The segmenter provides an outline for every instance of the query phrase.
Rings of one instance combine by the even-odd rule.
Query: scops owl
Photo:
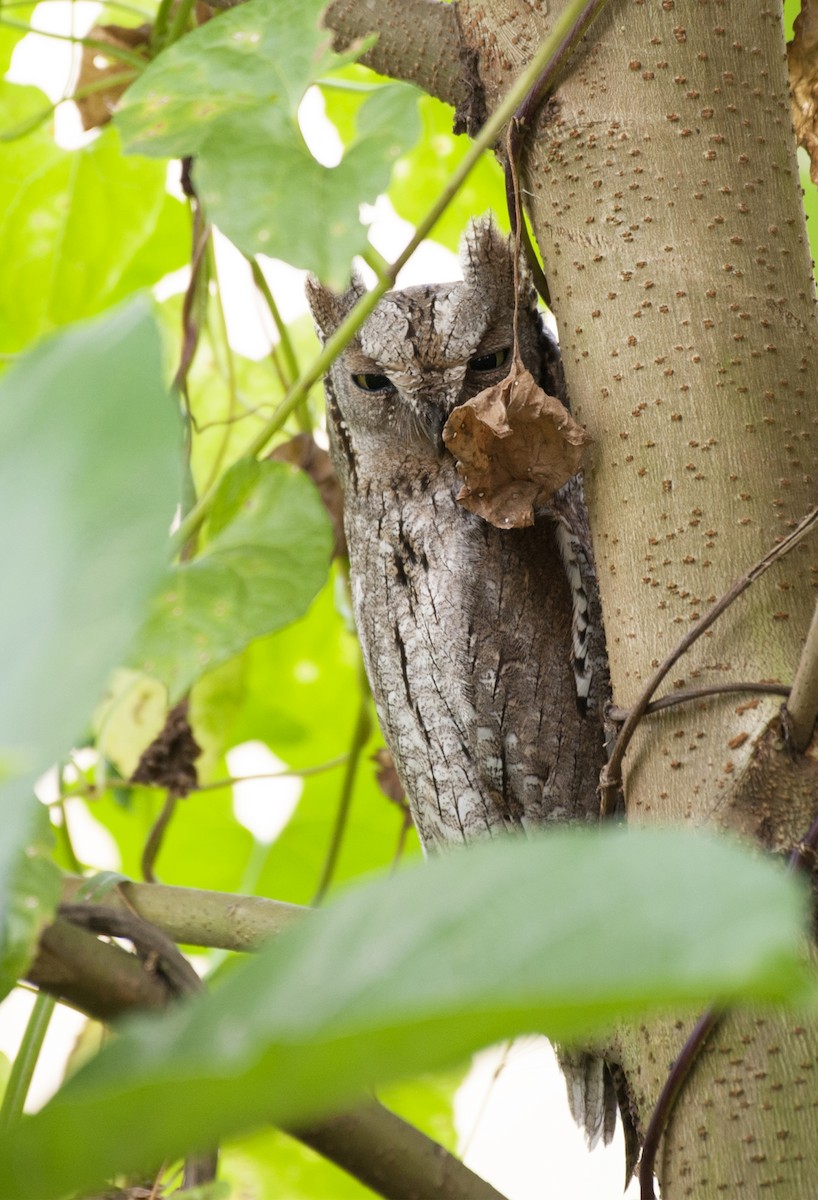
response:
[[[601,716],[608,685],[581,485],[573,479],[531,527],[501,531],[465,509],[455,500],[462,482],[441,435],[452,409],[506,376],[513,357],[514,251],[489,220],[474,222],[460,250],[464,281],[387,293],[325,379],[331,453],[342,485],[354,612],[378,715],[424,847],[431,852],[452,843],[560,822],[595,822],[598,814],[597,781],[605,755]],[[528,275],[520,273],[519,349],[525,365],[548,394],[564,395],[558,348],[543,326]],[[586,1056],[574,1055],[568,1073],[571,1105],[592,1139],[612,1129],[613,1113],[598,1068]],[[308,297],[320,338],[327,340],[365,291],[358,279],[339,297],[314,281],[308,282]],[[580,1077],[595,1071],[596,1084]]]

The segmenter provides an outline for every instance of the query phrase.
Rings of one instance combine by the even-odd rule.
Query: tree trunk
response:
[[[658,663],[723,591],[794,527],[816,501],[816,325],[813,282],[790,117],[780,4],[747,5],[746,0],[611,0],[569,65],[525,144],[523,189],[551,289],[572,408],[594,437],[585,475],[617,706],[632,706]],[[710,1039],[671,1116],[658,1161],[663,1197],[803,1197],[812,1193],[818,1113],[818,1024],[787,1014],[731,1014]],[[816,758],[793,760],[780,734],[778,699],[748,695],[715,697],[668,710],[644,720],[625,762],[628,820],[733,829],[783,854],[809,828],[816,806]],[[766,573],[678,663],[670,689],[732,681],[792,681],[815,602],[816,538],[812,536]],[[489,112],[496,105],[564,6],[563,0],[458,0],[457,9],[466,62],[475,62]],[[643,1128],[693,1021],[688,1017],[622,1031],[619,1046]],[[396,56],[390,73],[408,74]]]
[[[715,598],[795,525],[817,498],[814,475],[816,337],[812,278],[789,115],[783,36],[778,13],[749,11],[742,3],[612,3],[538,126],[525,163],[532,220],[550,284],[572,404],[596,440],[586,480],[617,705],[633,705],[653,669]],[[731,1016],[712,1037],[672,1115],[658,1167],[664,1196],[805,1196],[812,1187],[818,1107],[818,1028],[770,1013]],[[629,820],[737,827],[779,848],[808,830],[815,805],[814,785],[801,793],[801,812],[791,813],[789,789],[750,804],[761,753],[775,765],[787,755],[777,734],[777,700],[726,696],[650,717],[628,755],[627,790]],[[672,682],[677,687],[736,680],[792,680],[814,603],[809,570],[814,543],[803,545],[757,583],[681,661]],[[622,1032],[621,1055],[644,1125],[690,1027],[689,1018]],[[518,66],[507,46],[494,52],[487,101]],[[476,20],[462,22],[470,37],[485,37]]]

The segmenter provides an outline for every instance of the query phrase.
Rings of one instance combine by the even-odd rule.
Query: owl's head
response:
[[[386,294],[332,367],[327,378],[328,417],[335,437],[357,454],[389,454],[405,461],[410,458],[435,459],[446,454],[441,432],[453,408],[504,378],[510,369],[513,343],[514,290],[513,247],[488,218],[473,222],[463,239],[460,256],[464,279],[460,282],[414,287]],[[557,387],[558,358],[555,345],[543,328],[528,273],[520,269],[519,341],[522,358],[534,377],[552,394]],[[356,277],[347,291],[338,296],[313,279],[308,280],[307,294],[319,337],[326,343],[366,290]]]

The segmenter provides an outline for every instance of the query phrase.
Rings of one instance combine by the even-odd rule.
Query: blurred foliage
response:
[[[3,910],[0,990],[17,978],[57,900],[57,869],[90,873],[106,868],[140,879],[144,849],[167,802],[167,786],[129,779],[162,731],[172,701],[186,697],[200,787],[179,799],[157,848],[155,871],[161,882],[310,904],[324,879],[332,901],[358,879],[410,865],[421,854],[402,807],[382,793],[371,757],[383,745],[375,721],[363,746],[354,742],[362,711],[374,718],[351,622],[345,565],[330,562],[331,533],[317,490],[305,473],[263,460],[269,449],[299,432],[325,440],[320,385],[288,408],[287,396],[318,350],[309,319],[292,304],[293,280],[267,254],[343,284],[353,255],[368,249],[359,207],[385,193],[399,216],[416,223],[462,158],[469,141],[452,133],[448,106],[333,55],[317,22],[320,0],[255,0],[218,16],[180,4],[178,29],[166,0],[144,15],[103,4],[99,26],[158,15],[165,47],[143,66],[121,63],[135,77],[114,120],[66,150],[54,138],[54,106],[38,87],[0,80],[0,239],[4,250],[0,312],[0,540],[3,546],[1,658],[14,664],[0,680],[0,795],[5,819],[0,864]],[[223,1172],[242,1198],[365,1197],[369,1191],[284,1134],[251,1133],[226,1145]],[[375,993],[402,938],[431,939],[440,900],[418,888],[410,921],[396,912],[374,965],[358,928],[333,953],[301,947],[317,975],[305,975],[310,991],[328,999],[371,971]],[[384,1102],[453,1150],[452,1097],[463,1072],[457,1068],[382,1088]],[[237,818],[227,755],[250,744],[261,748],[265,813],[292,804],[294,780],[302,789],[279,835],[270,840]],[[505,226],[502,176],[495,159],[485,156],[431,234],[454,250],[468,216],[491,209]],[[788,967],[797,903],[758,884],[756,948],[763,959],[764,916],[780,919],[783,957],[755,961],[755,987],[772,989],[770,962]],[[316,85],[342,150],[336,167],[316,161],[299,126],[300,101]],[[0,19],[0,67],[8,69],[34,7],[20,4]],[[462,1053],[503,1026],[513,1002],[480,1019],[452,1021]],[[75,1134],[69,1093],[46,1120],[69,1159]],[[127,1118],[146,1050],[138,1043],[117,1082]],[[33,780],[58,762],[49,800],[53,831],[33,799]],[[717,870],[708,923],[745,875]],[[238,970],[235,957],[212,952],[205,963],[228,989]],[[639,1004],[671,994],[672,963],[640,992]],[[407,958],[392,980],[409,995],[424,982]],[[392,1076],[412,1027],[393,1015]],[[196,199],[182,196],[178,156],[191,156]],[[454,927],[439,941],[454,963],[469,939]],[[258,983],[257,1008],[274,1012],[279,981]],[[264,1057],[270,1031],[251,1031],[250,1051]],[[59,1155],[44,1167],[50,1188],[62,1186]],[[172,1127],[180,1096],[170,1088],[162,1119]],[[352,807],[338,822],[344,778],[352,784]],[[338,1062],[328,1061],[324,1087],[339,1090]],[[236,1129],[228,1090],[218,1125]],[[810,232],[816,237],[815,191],[807,185]],[[378,900],[350,900],[388,911],[389,885]],[[313,1079],[321,1074],[320,1041],[311,1047]],[[214,245],[211,221],[233,242]],[[239,335],[258,324],[255,350]],[[515,886],[518,869],[510,866],[502,893]],[[499,943],[514,951],[510,920]],[[552,956],[548,970],[559,983],[560,961]],[[20,1195],[5,1174],[2,1195]],[[428,1061],[452,1063],[434,1046]],[[200,513],[174,540],[167,533]],[[467,979],[457,1000],[469,1010]],[[366,1013],[376,1032],[382,1012]]]

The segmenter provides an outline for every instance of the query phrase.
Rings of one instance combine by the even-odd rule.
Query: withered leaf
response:
[[[83,127],[86,131],[103,125],[111,120],[115,106],[132,80],[121,78],[130,70],[135,74],[122,60],[112,57],[106,57],[104,50],[98,46],[83,45],[74,99],[81,116]],[[146,24],[138,27],[124,27],[116,25],[93,26],[87,37],[97,42],[106,43],[115,49],[135,51],[150,44],[151,26]],[[106,87],[103,82],[111,78],[111,84]],[[93,90],[82,95],[90,86]]]
[[[385,796],[404,810],[408,811],[404,790],[396,771],[393,758],[390,752],[386,747],[382,747],[371,756],[371,760],[376,766],[376,781],[380,789]]]
[[[201,749],[196,741],[188,720],[188,699],[185,698],[169,711],[163,730],[144,751],[132,776],[132,782],[158,785],[166,788],[173,796],[184,797],[199,784],[195,760],[201,753]]]
[[[810,176],[814,184],[818,184],[818,7],[813,0],[804,0],[800,14],[794,21],[794,39],[788,46],[788,68],[791,93],[791,114],[799,145],[807,151],[811,161]]]
[[[444,443],[457,460],[457,471],[464,483],[456,499],[466,508],[501,529],[533,525],[535,508],[540,507],[579,470],[590,437],[559,400],[543,391],[518,358],[504,381],[489,388],[453,410],[443,430]]]

